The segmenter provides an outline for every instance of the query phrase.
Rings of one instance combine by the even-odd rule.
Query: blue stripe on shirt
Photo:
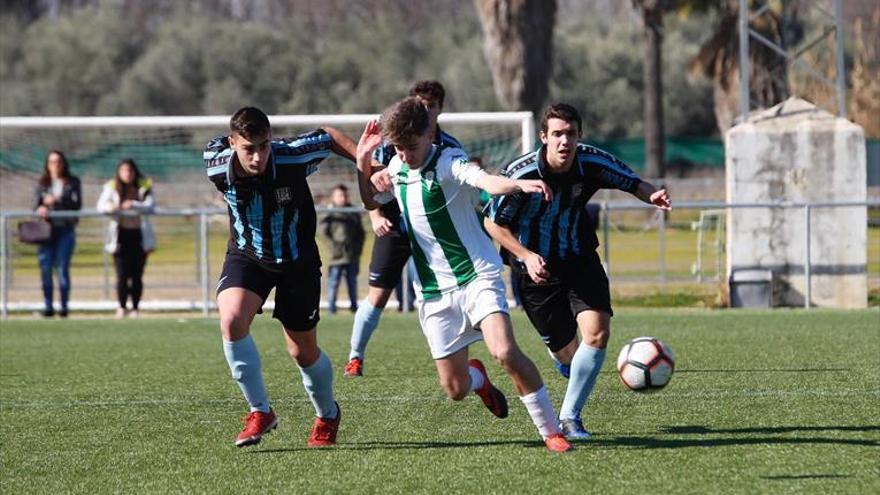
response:
[[[559,208],[561,195],[557,193],[554,197],[549,209],[542,217],[539,224],[539,254],[546,259],[549,258],[553,229],[553,225],[555,222]]]
[[[237,233],[237,244],[238,248],[243,249],[245,246],[244,231],[244,223],[237,206],[237,192],[235,187],[231,186],[228,190],[226,196],[233,218],[233,227]]]
[[[275,257],[276,263],[281,263],[283,260],[282,235],[284,219],[284,209],[279,207],[270,219],[271,226],[273,253]]]
[[[297,227],[299,216],[299,211],[295,210],[288,229],[288,236],[289,244],[291,252],[291,259],[295,261],[299,258],[298,245]]]
[[[248,220],[250,225],[253,246],[257,257],[262,258],[263,252],[262,244],[263,240],[262,229],[263,211],[262,196],[257,193],[253,198],[246,211]]]

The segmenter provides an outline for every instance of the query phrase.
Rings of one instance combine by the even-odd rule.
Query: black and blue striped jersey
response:
[[[399,224],[401,216],[401,212],[396,200],[393,200],[381,205],[380,210],[383,216],[392,222],[394,229],[399,229]],[[378,148],[374,151],[373,158],[386,167],[396,155],[395,147],[391,143],[386,141]],[[460,142],[455,138],[441,129],[438,124],[434,138],[433,143],[439,146],[452,147],[462,149]]]
[[[306,178],[317,170],[317,166],[331,151],[332,137],[323,130],[317,130],[293,138],[273,140],[266,170],[262,175],[250,177],[237,177],[233,166],[234,150],[229,146],[227,136],[216,137],[208,143],[203,156],[208,177],[222,194],[227,204],[230,218],[230,235],[228,250],[242,253],[261,262],[272,264],[299,261],[310,263],[320,263],[315,237],[316,227],[316,213],[311,193]]]
[[[545,202],[540,194],[519,193],[495,197],[486,207],[487,216],[498,225],[509,228],[523,246],[540,255],[547,261],[576,259],[595,250],[598,244],[595,228],[585,209],[587,202],[600,189],[617,189],[631,193],[636,192],[641,180],[631,169],[613,155],[589,145],[578,144],[575,160],[568,172],[560,174],[552,173],[544,160],[544,147],[515,159],[502,169],[501,175],[514,179],[540,179],[545,181],[553,191],[553,201]],[[507,260],[507,253],[502,250],[502,256]]]

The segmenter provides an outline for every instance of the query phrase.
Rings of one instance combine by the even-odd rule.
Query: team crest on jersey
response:
[[[276,203],[280,205],[284,205],[292,201],[292,193],[290,187],[275,188],[275,197]]]

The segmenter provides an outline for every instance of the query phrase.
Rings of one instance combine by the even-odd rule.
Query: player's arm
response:
[[[357,145],[347,134],[333,127],[326,126],[321,128],[325,132],[331,137],[331,151],[336,154],[352,161],[356,161],[356,153]]]
[[[552,191],[543,180],[535,180],[511,179],[507,177],[485,174],[478,176],[474,182],[475,187],[483,190],[493,196],[521,193],[541,193],[545,201],[552,201]]]
[[[652,184],[643,180],[632,194],[645,203],[652,204],[663,210],[671,210],[671,200],[666,189],[658,189]]]
[[[497,224],[488,217],[484,218],[484,226],[490,236],[512,255],[525,264],[529,275],[535,283],[541,283],[546,282],[549,276],[544,259],[538,254],[533,252],[521,244],[519,240],[508,227]]]
[[[375,120],[368,122],[356,146],[354,155],[358,170],[358,185],[360,194],[365,207],[369,210],[375,210],[382,205],[374,199],[377,189],[374,185],[373,174],[378,170],[373,159],[373,152],[382,143],[378,122]]]

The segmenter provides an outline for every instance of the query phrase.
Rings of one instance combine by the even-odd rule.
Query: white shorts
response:
[[[419,317],[423,332],[428,342],[432,356],[435,360],[447,357],[477,341],[482,339],[482,334],[478,330],[480,322],[490,314],[500,312],[509,313],[504,284],[499,276],[490,278],[476,279],[452,292],[444,293],[439,297],[421,301],[419,305]]]

